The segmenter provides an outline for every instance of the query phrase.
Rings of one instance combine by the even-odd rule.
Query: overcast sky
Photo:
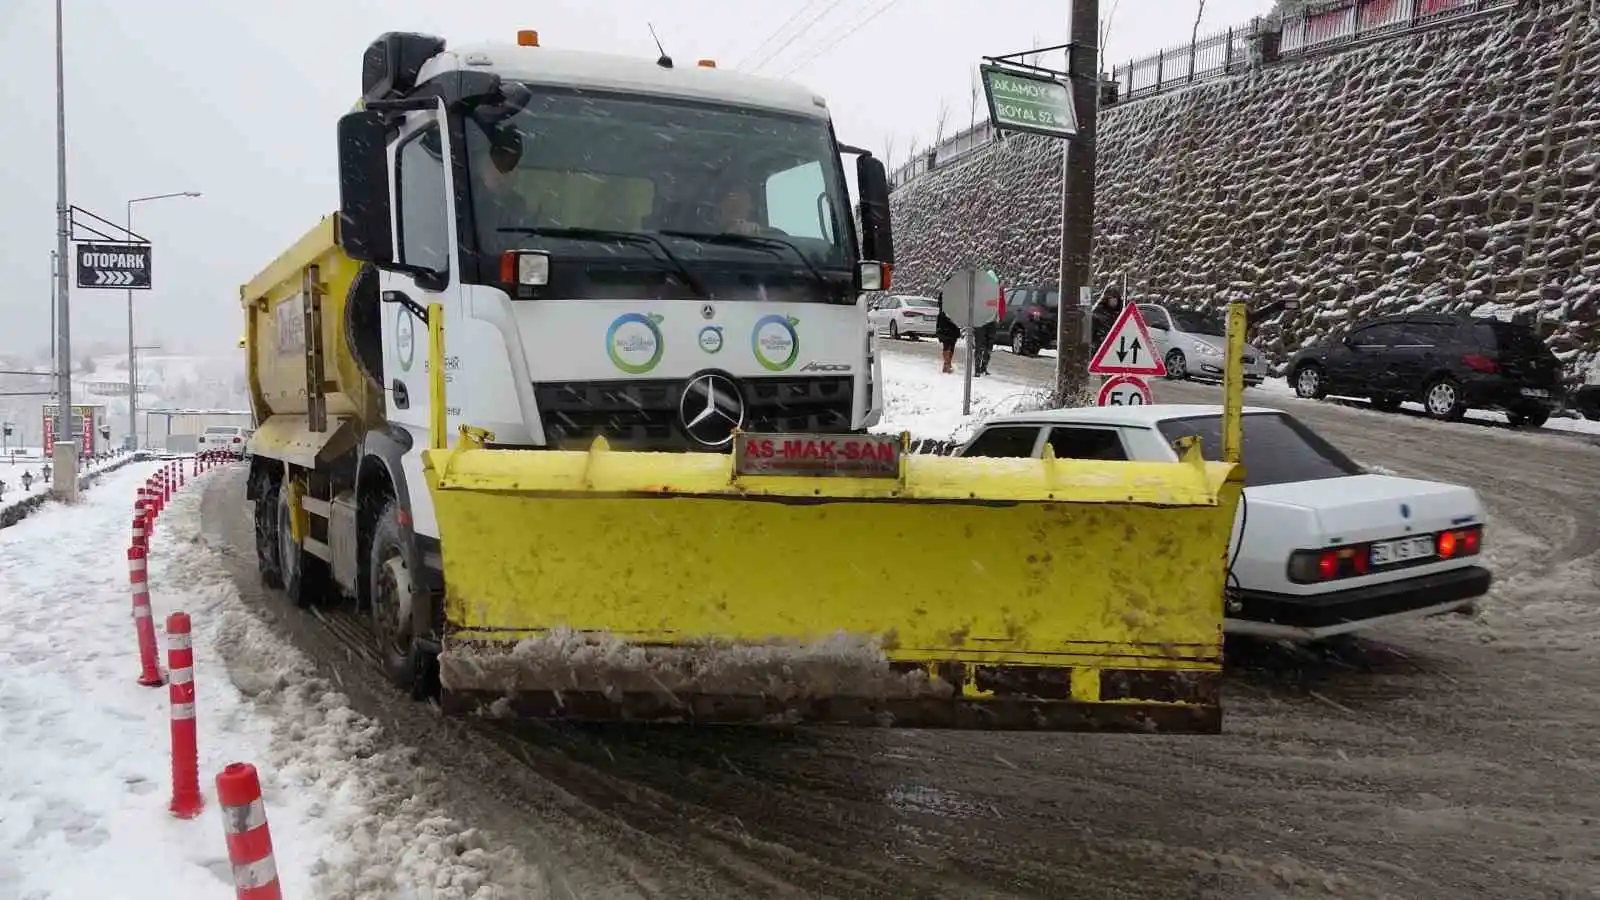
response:
[[[795,78],[828,98],[841,140],[881,152],[891,136],[901,159],[912,140],[927,145],[941,104],[950,105],[951,130],[967,125],[971,76],[980,57],[1066,41],[1068,4],[1062,0],[669,0],[541,0],[275,0],[253,3],[192,0],[65,0],[69,201],[119,223],[132,197],[178,191],[203,191],[202,198],[157,201],[134,206],[134,230],[155,242],[155,290],[136,294],[139,341],[197,353],[241,334],[237,288],[338,203],[333,139],[335,120],[358,99],[362,51],[383,30],[437,33],[453,45],[514,38],[517,28],[537,28],[544,46],[654,57],[647,21],[679,61],[713,56],[721,66]],[[4,274],[0,352],[48,349],[50,253],[55,246],[54,39],[52,0],[0,0],[0,49],[11,73],[0,85],[7,126],[0,147],[0,273]],[[1198,0],[1101,0],[1101,16],[1110,16],[1106,66],[1188,41]],[[73,342],[126,342],[125,296],[121,291],[73,290]],[[1271,0],[1208,0],[1201,34],[1237,25],[1270,8]]]

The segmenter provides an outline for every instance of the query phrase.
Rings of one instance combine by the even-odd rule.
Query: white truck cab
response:
[[[882,416],[882,377],[862,292],[888,289],[893,256],[885,167],[868,153],[836,142],[825,100],[798,85],[699,65],[547,49],[525,31],[516,45],[445,46],[443,39],[419,34],[385,33],[365,52],[362,107],[340,120],[340,244],[351,258],[375,265],[382,299],[382,362],[389,428],[406,431],[405,480],[419,486],[428,424],[426,307],[437,302],[444,313],[447,429],[453,438],[463,423],[490,431],[493,446],[580,449],[602,436],[615,448],[725,451],[735,429],[772,432],[862,433]],[[861,235],[852,212],[840,153],[855,153]],[[418,532],[433,533],[425,491],[410,492]]]

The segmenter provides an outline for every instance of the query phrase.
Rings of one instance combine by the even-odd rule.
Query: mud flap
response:
[[[424,466],[442,537],[446,623],[440,672],[446,709],[581,720],[668,720],[1197,733],[1220,731],[1219,682],[1226,555],[1242,482],[1239,467],[1197,458],[1173,464],[1042,459],[972,459],[900,454],[892,478],[741,474],[734,455],[593,451],[574,452],[485,449],[463,439],[455,449],[427,451]]]

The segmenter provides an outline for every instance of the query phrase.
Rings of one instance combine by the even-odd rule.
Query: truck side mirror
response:
[[[894,256],[887,173],[882,161],[863,153],[857,157],[857,185],[860,198],[859,211],[862,229],[862,250],[863,264],[861,274],[862,290],[888,290],[891,286],[891,275]],[[877,263],[872,274],[866,271],[868,263]]]
[[[381,267],[395,262],[391,226],[387,150],[388,124],[382,112],[359,110],[340,117],[337,130],[340,183],[340,206],[337,231],[339,244],[347,255],[356,261],[368,262]]]

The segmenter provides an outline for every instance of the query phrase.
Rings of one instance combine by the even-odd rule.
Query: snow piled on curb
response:
[[[872,430],[879,433],[908,432],[915,438],[962,441],[971,436],[978,424],[993,416],[1048,407],[1049,387],[992,376],[973,379],[971,416],[962,416],[962,357],[957,353],[954,373],[942,374],[937,362],[899,353],[884,353],[882,363],[885,386],[885,402],[882,422]]]
[[[191,491],[174,504],[157,546],[182,550],[156,555],[152,578],[185,585],[196,627],[197,667],[218,671],[223,660],[239,699],[239,710],[223,727],[237,727],[252,718],[264,726],[263,753],[258,761],[269,818],[282,805],[294,806],[332,840],[298,848],[306,855],[295,860],[278,851],[279,866],[305,865],[317,896],[338,900],[397,898],[421,900],[490,900],[548,896],[546,880],[513,850],[491,848],[483,835],[440,813],[444,787],[407,749],[383,748],[379,725],[351,709],[345,697],[316,672],[310,660],[246,610],[225,568],[199,529],[199,491]]]
[[[544,878],[512,851],[494,849],[482,835],[439,813],[443,788],[407,751],[386,747],[376,723],[355,713],[298,651],[282,642],[246,609],[219,556],[200,534],[200,478],[181,491],[156,523],[149,573],[157,625],[173,610],[193,616],[201,782],[206,806],[199,818],[185,822],[171,817],[168,690],[140,687],[125,554],[133,492],[158,465],[144,461],[113,474],[76,504],[47,504],[20,526],[0,531],[0,800],[0,896],[32,900],[230,898],[234,893],[213,778],[229,762],[248,761],[259,769],[283,895],[344,900],[500,900],[547,895]]]

